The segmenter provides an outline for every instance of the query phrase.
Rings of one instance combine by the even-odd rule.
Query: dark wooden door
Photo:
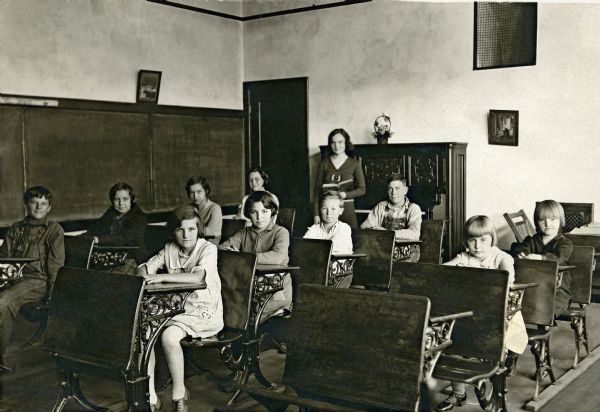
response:
[[[296,207],[298,228],[305,226],[308,217],[310,194],[307,131],[307,84],[308,78],[299,78],[244,82],[245,139],[245,159],[246,171],[256,167],[262,168],[270,175],[269,190],[278,196],[282,207]]]

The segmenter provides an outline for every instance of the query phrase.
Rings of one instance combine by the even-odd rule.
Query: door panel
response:
[[[290,79],[249,82],[244,82],[244,109],[245,113],[246,171],[256,167],[262,168],[270,175],[269,190],[278,196],[282,207],[296,207],[298,228],[305,227],[310,200],[307,131],[307,78]]]

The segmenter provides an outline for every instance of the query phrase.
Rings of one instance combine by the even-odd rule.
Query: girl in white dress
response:
[[[223,309],[221,295],[221,284],[217,269],[217,246],[199,237],[200,222],[193,206],[186,206],[175,210],[166,225],[173,234],[173,241],[166,244],[164,248],[139,267],[138,273],[144,276],[148,284],[165,282],[206,284],[206,288],[196,290],[190,294],[185,304],[185,313],[177,315],[167,323],[161,337],[162,343],[173,382],[172,397],[174,410],[188,411],[189,394],[184,384],[184,357],[180,342],[186,336],[206,338],[217,334],[223,327]],[[157,397],[154,386],[154,372],[155,360],[154,349],[152,349],[148,369],[150,380],[150,402],[152,411],[160,409],[160,401]],[[161,269],[167,270],[165,274],[156,274]]]

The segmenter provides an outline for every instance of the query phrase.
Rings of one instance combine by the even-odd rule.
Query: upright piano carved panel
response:
[[[466,191],[466,143],[450,143],[420,143],[379,145],[371,144],[354,146],[354,155],[361,160],[366,179],[367,191],[366,195],[356,200],[356,209],[370,209],[378,202],[386,198],[387,189],[386,180],[393,173],[401,173],[406,177],[411,188],[408,195],[411,200],[419,205],[425,213],[424,219],[447,219],[447,231],[444,242],[444,261],[462,250],[463,238],[463,226],[465,219]],[[327,156],[326,146],[321,146],[321,157]]]

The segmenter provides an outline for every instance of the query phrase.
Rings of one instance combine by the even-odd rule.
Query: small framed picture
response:
[[[158,71],[140,70],[138,74],[137,90],[136,101],[140,102],[157,103],[159,94],[161,77],[162,72]]]
[[[518,111],[504,110],[490,110],[488,117],[488,144],[518,146],[518,123],[519,113]]]

